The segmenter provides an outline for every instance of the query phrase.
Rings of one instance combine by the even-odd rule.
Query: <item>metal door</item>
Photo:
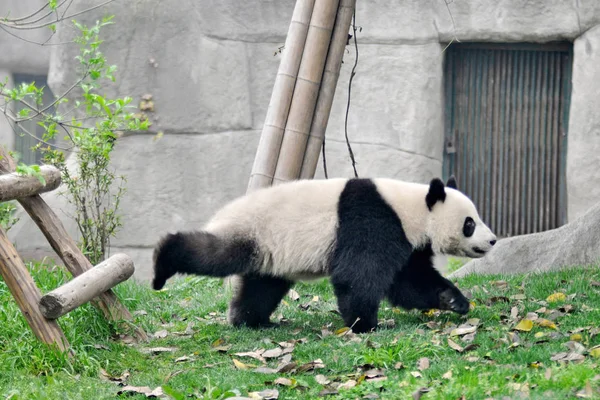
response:
[[[445,73],[446,130],[445,136],[444,175],[455,174],[459,186],[476,204],[484,221],[501,237],[531,233],[556,228],[566,222],[566,197],[565,178],[567,133],[572,57],[571,44],[554,44],[546,45],[526,44],[512,45],[471,43],[452,45],[446,50]]]

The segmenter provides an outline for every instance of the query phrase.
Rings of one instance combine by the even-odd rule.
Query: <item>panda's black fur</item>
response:
[[[349,179],[340,195],[337,212],[338,220],[335,242],[329,254],[329,273],[344,323],[358,333],[367,332],[377,327],[378,310],[381,300],[386,299],[393,305],[408,309],[443,309],[465,314],[469,311],[469,303],[459,289],[441,275],[433,266],[433,251],[430,243],[415,250],[407,238],[401,221],[396,213],[380,194],[372,179]],[[229,320],[234,325],[246,325],[252,327],[270,326],[270,316],[294,283],[286,278],[262,274],[255,266],[259,250],[257,244],[245,238],[225,240],[205,231],[171,233],[159,242],[154,254],[154,289],[161,289],[167,280],[176,273],[196,274],[220,277],[238,275],[239,285],[230,305]],[[445,200],[444,183],[438,179],[432,181],[429,192],[425,200],[429,210],[436,202]],[[448,187],[456,187],[454,179],[447,182]]]

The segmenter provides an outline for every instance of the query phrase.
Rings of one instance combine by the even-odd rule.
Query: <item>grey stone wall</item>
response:
[[[165,132],[157,142],[150,133],[121,137],[114,158],[115,169],[128,176],[128,191],[122,205],[124,227],[113,243],[113,251],[125,251],[135,259],[138,278],[146,278],[153,244],[168,230],[195,228],[223,203],[245,192],[280,58],[276,51],[284,42],[295,0],[183,0],[120,1],[93,13],[78,15],[79,20],[90,24],[105,13],[115,14],[115,25],[104,28],[104,50],[110,62],[118,65],[117,84],[108,88],[111,93],[132,96],[136,104],[143,95],[152,94],[156,112],[150,114],[152,133]],[[598,100],[597,85],[586,88],[599,74],[597,29],[584,33],[600,22],[600,3],[596,0],[468,0],[456,0],[449,5],[454,23],[443,0],[358,1],[357,22],[363,29],[359,34],[359,62],[353,83],[349,130],[360,176],[387,176],[424,182],[441,173],[443,137],[443,47],[456,36],[460,41],[529,41],[576,40],[574,87],[570,129],[576,132],[569,141],[569,187],[570,217],[590,207],[600,196],[585,184],[586,197],[576,192],[585,180],[576,178],[588,162],[598,161],[591,148],[584,149],[592,128],[599,126],[594,116]],[[0,69],[13,70],[33,66],[40,72],[49,66],[49,80],[54,92],[59,94],[73,82],[76,47],[70,45],[30,50],[0,33],[0,54],[11,54],[8,59],[0,57]],[[353,176],[343,133],[349,75],[355,57],[352,42],[347,49],[328,128],[326,145],[329,176]],[[51,253],[43,238],[25,217],[10,233],[22,253],[37,257]],[[61,24],[56,41],[66,41],[73,35],[73,27]],[[65,201],[53,193],[44,195],[56,209],[66,209]],[[101,2],[97,0],[79,0],[70,9],[73,13]],[[29,3],[10,0],[4,7],[33,7]],[[72,221],[62,218],[76,236]],[[598,183],[600,178],[588,172],[588,177]],[[572,122],[575,116],[588,122]],[[323,177],[321,163],[316,176]]]

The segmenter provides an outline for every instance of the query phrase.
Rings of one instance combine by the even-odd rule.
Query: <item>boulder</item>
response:
[[[473,273],[482,274],[509,274],[557,270],[565,267],[594,265],[600,261],[600,203],[598,203],[586,213],[574,221],[556,229],[538,233],[507,238],[499,240],[491,252],[481,259],[474,259],[455,272],[449,275],[452,279]]]

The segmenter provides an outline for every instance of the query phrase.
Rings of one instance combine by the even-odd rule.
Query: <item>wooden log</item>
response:
[[[270,186],[274,176],[285,127],[301,61],[315,0],[297,0],[295,6],[282,54],[282,59],[277,74],[266,116],[248,186],[248,192],[263,187]]]
[[[42,183],[38,177],[34,176],[27,176],[16,173],[17,172],[0,175],[0,202],[12,200],[54,190],[61,184],[61,173],[57,168],[48,165],[40,166],[40,173],[46,183]]]
[[[273,184],[298,179],[299,177],[320,87],[338,7],[339,1],[335,0],[316,0],[311,19],[297,80],[278,158]]]
[[[300,174],[300,179],[312,179],[315,174],[316,168],[321,151],[336,89],[343,58],[347,43],[349,31],[356,4],[356,0],[340,0],[338,11],[328,52],[327,59],[319,93],[316,108],[313,117],[307,145],[304,153],[304,157]]]
[[[44,235],[53,249],[63,262],[71,274],[75,277],[93,268],[92,264],[83,254],[66,230],[56,214],[38,194],[28,197],[18,199],[19,202],[37,225]],[[91,301],[94,306],[101,310],[107,319],[115,321],[132,319],[132,315],[119,300],[112,290],[107,290]],[[14,161],[4,148],[0,145],[0,173],[8,173],[13,172],[15,168]],[[138,339],[146,341],[148,337],[142,329],[135,327],[135,334]]]
[[[96,297],[103,292],[130,278],[133,274],[135,269],[133,262],[130,257],[125,254],[118,253],[98,265],[75,278],[56,289],[44,295],[39,302],[39,307],[41,312],[46,318],[55,319],[64,315],[85,303]]]
[[[0,229],[0,273],[30,327],[38,339],[44,343],[51,345],[56,345],[59,350],[64,351],[69,348],[69,344],[61,329],[56,321],[47,320],[41,313],[37,305],[41,297],[40,292],[15,248],[6,235],[4,230]]]

